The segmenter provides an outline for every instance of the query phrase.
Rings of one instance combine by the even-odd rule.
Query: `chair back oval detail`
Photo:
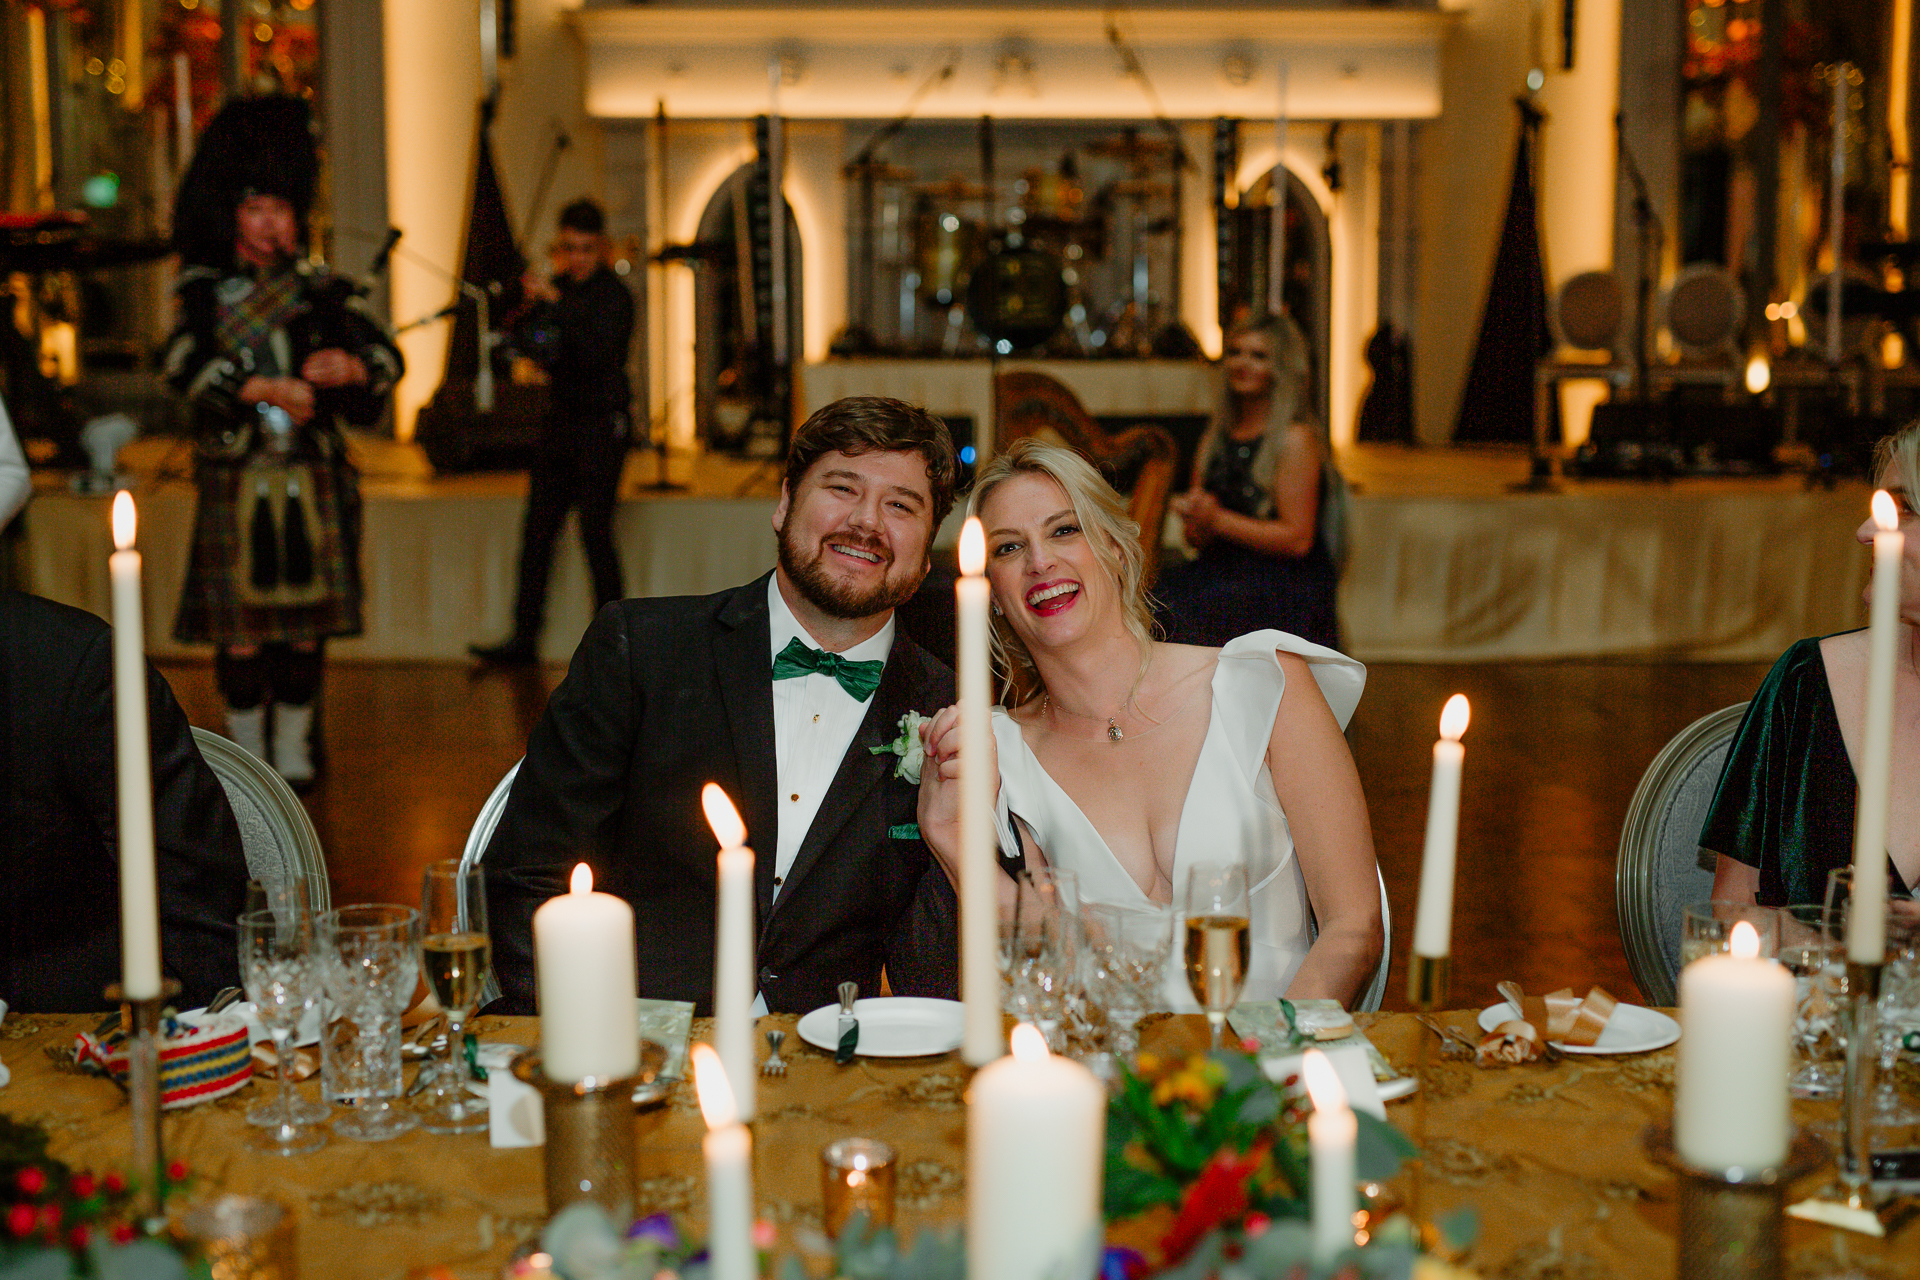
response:
[[[1647,768],[1630,802],[1623,827],[1616,869],[1616,902],[1622,940],[1632,974],[1648,1004],[1669,1007],[1675,1002],[1684,906],[1710,899],[1715,868],[1697,844],[1732,740],[1748,704],[1743,702],[1703,716],[1677,734]]]
[[[196,726],[192,730],[197,748],[223,787],[241,833],[245,858],[251,877],[268,887],[304,879],[310,903],[317,913],[331,909],[330,886],[320,840],[309,815],[289,785],[272,768],[226,738]]]

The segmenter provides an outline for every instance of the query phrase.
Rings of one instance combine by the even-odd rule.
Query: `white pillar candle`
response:
[[[116,551],[110,556],[110,574],[115,721],[123,992],[128,999],[149,999],[161,995],[161,977],[152,795],[152,769],[149,747],[140,554],[133,549],[137,517],[131,495],[122,489],[112,503],[112,530]]]
[[[1456,858],[1459,807],[1464,751],[1460,741],[1470,719],[1470,706],[1464,694],[1454,694],[1445,705],[1440,722],[1441,738],[1433,746],[1433,767],[1413,949],[1414,955],[1438,959],[1449,954]]]
[[[986,557],[984,533],[979,519],[971,516],[964,524],[957,553],[962,576],[956,586],[958,682],[961,741],[960,817],[962,993],[965,1007],[962,1057],[969,1065],[982,1066],[1003,1055],[999,981],[996,959],[998,913],[993,829],[994,775],[985,765],[989,752],[991,701],[988,632],[989,586],[983,575]]]
[[[1096,1078],[1081,1064],[1050,1054],[1039,1031],[1023,1023],[1013,1030],[1012,1053],[978,1071],[971,1088],[968,1107],[967,1250],[969,1280],[1041,1280],[1046,1277],[1083,1278],[1095,1273],[1102,1234],[1101,1186],[1107,1094]]]
[[[1302,1076],[1315,1109],[1308,1120],[1312,1190],[1311,1249],[1316,1266],[1327,1266],[1336,1256],[1355,1245],[1353,1217],[1357,1202],[1355,1173],[1357,1121],[1333,1066],[1322,1051],[1309,1048],[1302,1058]]]
[[[1690,1164],[1716,1170],[1739,1168],[1750,1171],[1778,1166],[1787,1154],[1790,1132],[1788,1083],[1791,1070],[1791,1037],[1795,1000],[1795,980],[1782,965],[1758,958],[1759,936],[1750,923],[1741,922],[1733,928],[1728,953],[1705,956],[1684,968],[1679,985],[1681,1035],[1676,1072],[1674,1127],[1676,1152]]]
[[[735,1107],[741,1120],[751,1119],[755,1111],[756,1060],[753,1043],[755,1024],[752,1009],[756,989],[754,919],[754,852],[743,844],[747,834],[737,811],[721,788],[710,782],[702,790],[702,805],[720,847],[717,866],[718,882],[714,987],[715,1045],[731,1085]]]
[[[709,1195],[708,1238],[711,1280],[754,1280],[758,1270],[752,1242],[751,1134],[740,1120],[729,1075],[718,1054],[705,1044],[694,1044],[691,1054],[698,1100],[709,1131],[703,1141]]]
[[[570,893],[547,900],[533,915],[541,1027],[542,1068],[550,1079],[573,1084],[586,1079],[617,1079],[635,1074],[639,1064],[634,916],[628,903],[612,895],[594,892],[591,867],[580,862],[572,873]]]
[[[1853,891],[1848,912],[1847,947],[1850,962],[1878,964],[1885,960],[1885,925],[1887,910],[1887,831],[1894,686],[1904,535],[1898,528],[1897,510],[1888,492],[1875,492],[1872,503],[1875,525],[1868,672],[1855,830]]]

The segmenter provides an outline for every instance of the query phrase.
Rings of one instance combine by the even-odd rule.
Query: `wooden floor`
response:
[[[1451,1004],[1491,1003],[1495,981],[1513,977],[1531,992],[1599,983],[1624,999],[1638,999],[1618,936],[1612,876],[1621,821],[1642,771],[1669,738],[1700,715],[1751,696],[1766,668],[1752,665],[1561,662],[1488,665],[1376,664],[1350,733],[1396,924],[1388,1008],[1406,1008],[1402,975],[1415,903],[1432,743],[1440,707],[1452,692],[1466,692],[1474,705],[1463,791]],[[335,664],[328,673],[323,710],[330,761],[326,776],[306,799],[325,847],[337,901],[414,901],[423,864],[458,854],[481,802],[516,759],[562,669],[483,673],[455,664]],[[194,724],[220,729],[219,706],[208,663],[170,662],[162,667]]]

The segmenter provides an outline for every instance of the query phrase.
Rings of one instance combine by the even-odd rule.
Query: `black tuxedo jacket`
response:
[[[883,965],[895,994],[952,997],[957,993],[956,902],[950,883],[916,833],[917,787],[892,776],[897,757],[869,750],[895,738],[899,718],[909,710],[930,714],[954,700],[953,674],[897,630],[881,683],[775,901],[773,881],[778,805],[766,579],[712,596],[617,601],[600,610],[533,734],[500,822],[484,854],[502,1012],[534,1013],[535,977],[530,917],[541,902],[566,890],[574,863],[591,863],[597,888],[621,896],[634,906],[640,995],[693,1001],[702,1015],[712,1011],[718,850],[699,801],[703,784],[716,781],[739,808],[756,856],[757,981],[770,1010],[800,1012],[833,1001],[838,982],[856,980],[865,994],[877,994]]]
[[[92,614],[11,590],[0,592],[0,996],[21,1011],[83,1011],[108,1008],[103,989],[121,978],[116,767],[110,627]],[[243,908],[248,875],[239,833],[223,789],[196,747],[187,721],[165,680],[149,664],[147,683],[163,969],[182,983],[181,1008],[203,1003],[222,987],[239,983],[235,919]]]

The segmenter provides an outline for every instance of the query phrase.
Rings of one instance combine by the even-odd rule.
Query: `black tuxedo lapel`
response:
[[[732,797],[740,808],[750,845],[758,850],[754,866],[759,918],[764,922],[771,909],[777,845],[777,769],[771,681],[770,626],[766,601],[767,579],[763,577],[740,589],[718,615],[720,628],[714,642],[715,665],[735,751],[740,793]]]
[[[900,758],[889,752],[875,754],[871,749],[892,742],[898,733],[898,720],[910,709],[929,714],[939,708],[913,708],[910,703],[916,689],[911,674],[918,656],[903,634],[897,631],[881,682],[802,843],[782,887],[782,901],[789,900],[795,885],[808,873],[860,805],[865,803],[875,788],[884,784]]]

